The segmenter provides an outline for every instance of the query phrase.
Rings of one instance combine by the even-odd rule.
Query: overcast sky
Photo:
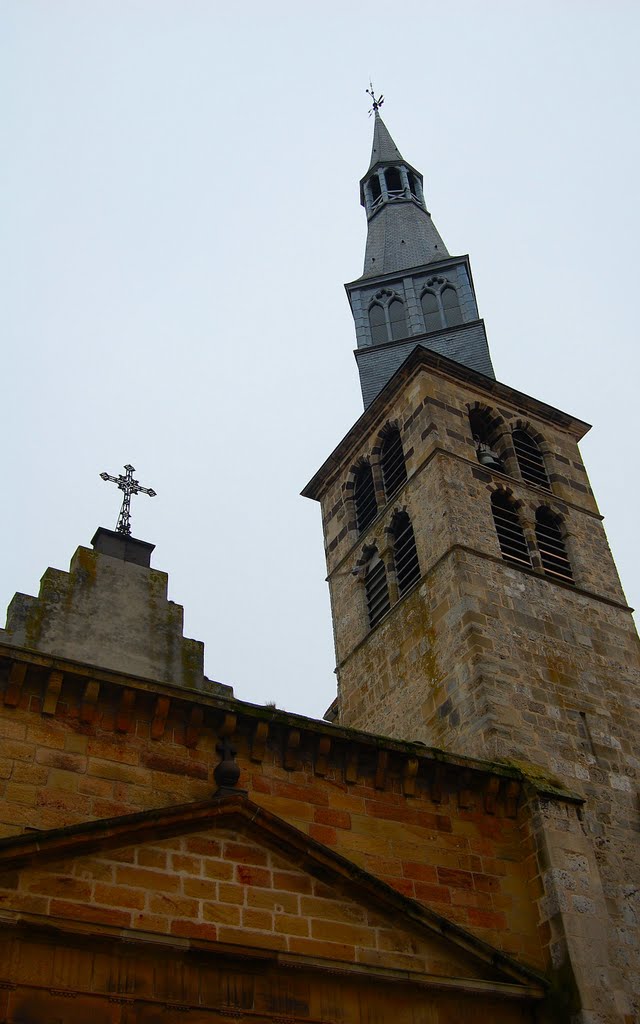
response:
[[[243,3],[238,14],[218,0],[4,0],[0,5],[0,90],[3,154],[0,164],[3,469],[0,562],[0,605],[6,605],[16,590],[34,594],[46,566],[63,568],[100,525],[115,528],[120,492],[98,478],[102,469],[116,475],[128,461],[159,496],[133,498],[134,534],[157,545],[152,564],[169,573],[169,597],[185,606],[185,633],[206,642],[206,674],[234,686],[237,697],[320,717],[335,695],[334,659],[319,508],[298,493],[362,411],[353,349],[356,341],[343,283],[360,276],[366,235],[357,182],[368,166],[372,129],[365,90],[370,75],[386,99],[382,114],[404,157],[424,173],[427,204],[451,253],[469,253],[498,379],[594,424],[581,447],[630,604],[639,603],[637,374],[639,95],[640,5],[634,2],[471,2]]]

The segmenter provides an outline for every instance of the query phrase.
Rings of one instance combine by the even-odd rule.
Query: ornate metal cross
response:
[[[152,489],[141,486],[138,481],[133,478],[134,467],[128,463],[124,468],[127,474],[116,477],[103,472],[99,475],[103,480],[116,483],[118,487],[124,494],[122,505],[116,527],[116,532],[127,536],[131,536],[130,515],[130,504],[132,495],[140,493],[146,494],[150,497],[156,496],[156,492]]]
[[[369,89],[366,89],[367,94],[371,96],[372,102],[372,107],[369,111],[369,116],[377,112],[384,102],[384,97],[382,94],[377,98],[376,98],[371,80]]]

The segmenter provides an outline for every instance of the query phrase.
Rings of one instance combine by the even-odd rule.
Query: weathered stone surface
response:
[[[9,606],[6,629],[0,631],[0,642],[22,646],[108,669],[169,683],[178,687],[203,688],[205,684],[203,668],[204,648],[203,643],[183,637],[183,608],[167,599],[167,577],[165,573],[93,550],[81,547],[75,553],[68,573],[50,568],[44,573],[38,598],[17,593]]]
[[[511,390],[428,355],[415,355],[392,385],[375,401],[306,491],[321,499],[337,655],[338,701],[332,713],[341,724],[474,755],[536,766],[586,799],[581,821],[570,807],[561,821],[552,821],[543,807],[532,808],[538,857],[551,856],[554,867],[539,866],[541,920],[549,922],[550,952],[558,978],[570,968],[575,994],[574,1009],[603,1022],[640,1018],[640,933],[635,899],[640,887],[637,804],[638,738],[640,731],[640,647],[577,446],[587,425]],[[371,462],[375,481],[380,481],[380,434],[390,422],[400,428],[409,479],[388,501],[378,485],[378,516],[359,536],[353,502],[353,469],[363,457]],[[504,560],[492,516],[491,493],[501,487],[515,502],[531,556],[531,569]],[[545,574],[535,535],[536,510],[544,506],[559,516],[575,584],[558,581]],[[396,510],[406,510],[414,528],[421,580],[399,600],[390,523]],[[373,630],[369,626],[363,573],[351,572],[375,548],[387,567],[391,608]],[[539,442],[551,488],[534,485],[522,478],[511,438],[514,428],[526,429]],[[489,408],[502,471],[478,465],[469,422],[469,409]],[[579,884],[564,862],[588,864]]]

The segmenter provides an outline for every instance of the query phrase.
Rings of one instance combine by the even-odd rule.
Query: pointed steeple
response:
[[[378,112],[383,98],[376,98],[372,88],[367,91],[373,100],[374,130],[370,165],[360,184],[360,196],[367,215],[367,238],[363,274],[346,286],[356,327],[357,347],[356,355],[365,407],[371,403],[417,345],[424,346],[489,377],[494,377],[483,321],[479,318],[468,257],[450,255],[432,220],[424,199],[422,174],[404,159]]]
[[[445,258],[448,252],[426,208],[422,187],[423,179],[421,174],[403,158],[380,115],[375,107],[374,131],[370,166],[360,183],[361,203],[366,209],[368,221],[368,234],[363,277],[370,277],[394,272]]]
[[[380,115],[377,106],[375,110],[374,132],[370,164],[368,169],[367,174],[380,163],[397,162],[402,162],[403,158],[398,149]]]

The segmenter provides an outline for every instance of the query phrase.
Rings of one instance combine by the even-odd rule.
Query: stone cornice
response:
[[[0,692],[7,718],[21,703],[21,694],[28,678],[40,688],[41,708],[26,713],[55,717],[64,680],[66,702],[73,702],[80,723],[90,730],[99,710],[106,705],[113,711],[113,732],[124,735],[129,732],[140,707],[150,724],[150,742],[161,743],[169,714],[178,712],[185,726],[185,746],[195,748],[205,728],[220,736],[241,737],[250,762],[262,763],[268,745],[274,749],[284,769],[293,772],[304,763],[312,763],[315,776],[329,775],[329,764],[338,760],[343,781],[357,786],[363,778],[371,778],[375,789],[383,790],[391,779],[397,780],[405,797],[414,797],[418,781],[429,790],[432,800],[440,801],[444,789],[456,793],[459,805],[465,808],[474,799],[484,804],[486,814],[495,814],[498,803],[502,813],[515,818],[524,788],[573,803],[582,803],[582,797],[565,790],[533,765],[531,771],[499,762],[491,762],[452,753],[424,745],[376,735],[273,708],[241,701],[227,695],[192,691],[119,674],[2,643],[0,647]]]

